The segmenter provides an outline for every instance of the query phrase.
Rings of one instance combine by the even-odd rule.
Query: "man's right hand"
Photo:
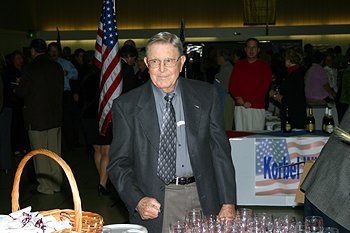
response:
[[[161,205],[160,204],[156,199],[148,197],[143,197],[139,202],[136,208],[141,217],[142,220],[154,219],[158,217],[158,215],[160,212]]]

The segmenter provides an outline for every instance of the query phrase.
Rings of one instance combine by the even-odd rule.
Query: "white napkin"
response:
[[[0,216],[0,232],[3,233],[49,233],[69,228],[73,228],[68,219],[66,219],[61,221],[57,221],[53,216],[45,216],[45,217],[37,212],[30,212],[32,207],[28,207],[12,213],[8,215],[4,215]]]

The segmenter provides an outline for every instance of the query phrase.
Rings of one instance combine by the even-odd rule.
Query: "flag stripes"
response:
[[[111,111],[113,100],[121,94],[122,88],[121,57],[120,59],[118,38],[116,21],[113,0],[104,0],[97,35],[95,49],[95,57],[94,62],[97,67],[101,69],[100,88],[100,94],[98,115],[99,119],[99,129],[101,134],[105,135],[109,124],[112,119],[112,115]]]

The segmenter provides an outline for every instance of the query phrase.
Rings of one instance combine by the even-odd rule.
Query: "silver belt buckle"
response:
[[[179,179],[179,177],[176,177],[176,181],[175,184],[178,185]]]

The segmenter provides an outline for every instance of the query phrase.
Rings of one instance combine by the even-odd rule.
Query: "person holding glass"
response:
[[[205,215],[213,214],[223,218],[233,219],[235,214],[236,194],[235,172],[230,153],[230,144],[224,130],[223,115],[218,94],[214,86],[207,83],[189,79],[185,79],[179,76],[186,59],[181,41],[176,35],[166,32],[160,32],[149,40],[146,47],[146,56],[144,60],[149,70],[151,80],[139,87],[119,97],[114,101],[112,110],[113,122],[113,138],[110,149],[110,163],[108,169],[109,177],[128,209],[131,223],[139,224],[145,226],[150,233],[168,232],[170,224],[179,220],[184,222],[186,210],[200,207]]]
[[[286,50],[285,57],[285,65],[287,69],[288,74],[282,82],[278,89],[278,91],[274,90],[270,90],[269,95],[276,105],[280,108],[281,126],[282,129],[285,129],[285,122],[288,108],[288,112],[292,129],[304,129],[306,124],[306,101],[304,87],[304,76],[305,72],[303,67],[301,65],[303,61],[303,56],[301,48],[293,47]]]

